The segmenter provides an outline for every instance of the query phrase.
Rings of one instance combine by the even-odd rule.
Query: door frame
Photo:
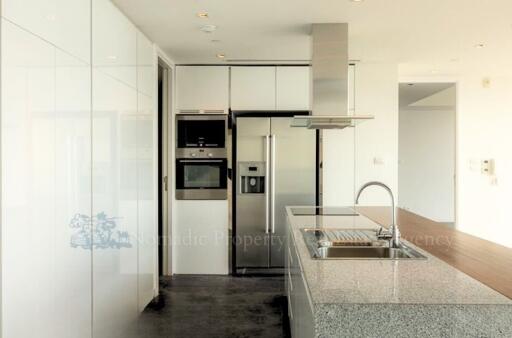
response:
[[[260,111],[256,110],[246,111],[229,111],[228,125],[232,132],[231,168],[227,168],[230,173],[231,181],[231,219],[232,229],[230,250],[231,248],[231,273],[235,276],[239,276],[236,267],[236,238],[237,234],[236,227],[236,206],[237,178],[237,118],[241,117],[246,118],[257,118],[288,117],[309,115],[310,111]],[[317,172],[317,178],[318,176],[318,163],[316,164]],[[316,200],[318,201],[318,194],[317,192]],[[317,147],[316,146],[318,152],[318,145]]]
[[[420,76],[407,76],[398,78],[398,86],[402,83],[412,83],[416,84],[435,83],[449,83],[455,85],[455,125],[454,136],[455,140],[454,173],[454,228],[458,230],[459,224],[459,209],[458,201],[459,203],[460,185],[460,175],[458,175],[460,150],[459,139],[459,123],[460,104],[459,100],[460,94],[460,81],[457,77],[447,76],[438,77]]]
[[[174,157],[174,150],[172,146],[173,132],[172,116],[174,100],[174,83],[175,65],[161,49],[157,47],[155,49],[155,69],[156,75],[155,79],[156,93],[155,97],[157,112],[157,117],[155,120],[156,128],[162,128],[162,135],[164,139],[162,143],[162,149],[155,147],[157,162],[155,169],[155,183],[157,199],[160,195],[160,189],[163,189],[163,177],[159,177],[158,162],[158,152],[162,151],[167,156],[162,156],[162,172],[163,176],[167,176],[167,190],[163,192],[165,195],[163,199],[163,220],[162,231],[165,241],[163,246],[162,265],[162,271],[164,276],[172,275],[173,271],[172,258],[172,220],[173,216],[172,207],[172,198],[174,187],[172,177],[174,171],[172,160]],[[164,70],[164,75],[163,77],[164,87],[161,92],[166,94],[163,97],[163,121],[160,121],[160,117],[158,113],[158,103],[159,99],[158,88],[158,69],[160,65]],[[158,219],[155,226],[157,240],[155,244],[155,296],[157,296],[159,291],[159,240]],[[159,144],[158,131],[155,136],[155,144]],[[159,203],[155,206],[157,216],[159,212]]]

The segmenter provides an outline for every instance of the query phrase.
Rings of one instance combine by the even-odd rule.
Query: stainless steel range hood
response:
[[[332,24],[312,24],[312,114],[308,116],[295,116],[292,123],[292,127],[305,127],[311,129],[341,129],[354,126],[359,123],[374,118],[369,115],[350,115],[348,105],[348,23],[334,23]]]

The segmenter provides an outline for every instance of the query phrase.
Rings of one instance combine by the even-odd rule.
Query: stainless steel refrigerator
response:
[[[276,268],[284,266],[286,229],[286,206],[301,205],[316,205],[316,131],[290,127],[292,119],[288,117],[236,117],[236,162],[235,225],[236,269],[253,268]]]

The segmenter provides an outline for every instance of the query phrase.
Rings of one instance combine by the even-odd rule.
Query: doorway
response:
[[[398,174],[399,196],[398,206],[403,209],[434,221],[454,228],[456,221],[455,198],[456,140],[456,83],[400,83],[399,88],[399,170]]]
[[[171,233],[170,210],[171,210],[169,194],[171,190],[170,178],[171,174],[169,158],[171,158],[170,153],[171,130],[170,125],[172,82],[172,70],[163,60],[159,59],[158,66],[158,179],[159,177],[158,199],[158,276],[166,276],[172,274],[171,259],[171,242],[172,244]]]

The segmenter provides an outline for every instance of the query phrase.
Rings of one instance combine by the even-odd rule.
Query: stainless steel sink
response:
[[[390,247],[388,240],[383,240],[378,238],[376,230],[372,229],[301,229],[304,239],[312,258],[317,259],[421,259],[427,259],[417,251],[403,244],[395,248]]]

